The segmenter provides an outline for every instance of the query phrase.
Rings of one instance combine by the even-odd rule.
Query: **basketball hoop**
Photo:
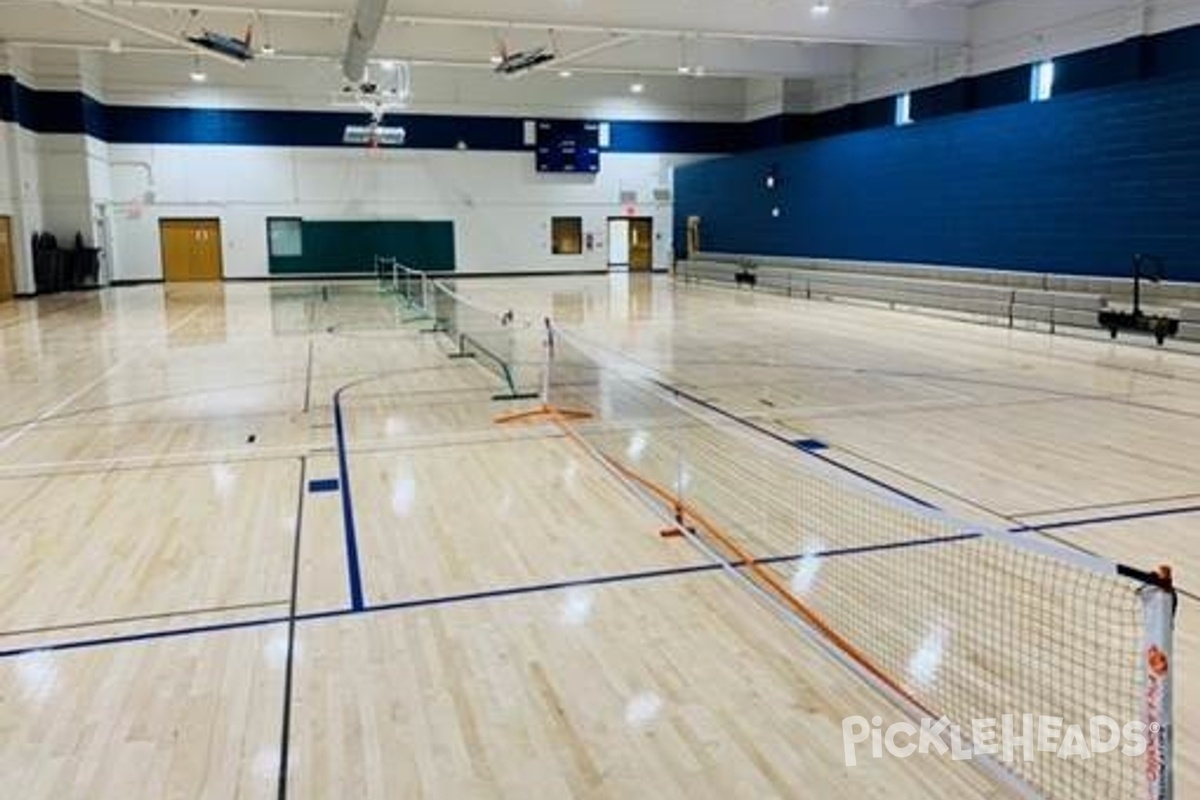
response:
[[[364,145],[373,151],[377,151],[385,147],[398,147],[404,144],[407,132],[401,127],[388,127],[383,124],[388,114],[407,106],[411,97],[410,71],[407,63],[398,61],[382,61],[369,64],[363,80],[358,86],[348,86],[343,89],[343,94],[353,93],[354,104],[368,112],[371,121],[366,126],[347,126],[344,132],[343,143]]]

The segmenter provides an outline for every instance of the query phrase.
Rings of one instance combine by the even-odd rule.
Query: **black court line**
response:
[[[197,395],[220,394],[232,391],[260,389],[274,387],[283,387],[295,382],[290,380],[239,384],[223,387],[206,387],[191,392],[157,395],[64,411],[41,418],[11,421],[0,424],[0,432],[16,429],[32,424],[55,423],[87,415],[122,409],[131,409],[145,404],[167,402],[183,399],[194,399]],[[289,413],[287,408],[276,410],[264,410],[241,412],[234,414],[165,416],[157,418],[113,419],[98,421],[82,421],[76,424],[58,424],[46,426],[52,428],[136,426],[190,423],[217,422],[240,418],[249,419],[278,416],[283,417]]]
[[[1026,519],[1030,518],[1052,516],[1137,506],[1144,506],[1162,503],[1187,501],[1200,498],[1200,493],[1186,493],[1166,496],[1147,498],[1135,498],[1118,501],[1067,507],[1055,509],[1046,509],[1015,512],[1010,515],[1013,519]]]
[[[305,379],[305,389],[302,412],[306,414],[311,410],[311,400],[313,369],[314,349],[314,344],[310,336],[307,345],[307,353]]]
[[[61,305],[57,308],[41,311],[40,305],[33,318],[21,318],[0,324],[0,330],[5,330],[33,323],[39,323],[47,317],[63,313],[84,305],[92,305],[96,296],[90,295],[81,299]],[[40,301],[35,300],[35,302],[45,302],[44,300]]]
[[[333,397],[334,425],[343,521],[343,530],[346,554],[348,586],[351,608],[356,611],[360,611],[365,607],[358,547],[356,525],[352,499],[344,419],[341,400],[342,394],[354,384],[338,388]]]
[[[704,563],[689,566],[613,574],[528,585],[498,588],[466,593],[392,602],[355,609],[350,608],[190,627],[171,630],[79,640],[71,640],[34,647],[0,650],[0,661],[39,652],[56,652],[86,649],[130,643],[160,640],[295,623],[299,624],[397,611],[455,605],[500,598],[539,594],[575,588],[628,583],[720,571],[727,567],[722,563]],[[756,563],[769,565],[810,558],[835,558],[924,547],[942,546],[976,540],[986,535],[980,532],[969,532],[940,537],[834,549],[808,554],[788,554],[757,559]],[[1056,523],[1057,530],[1101,525],[1115,521],[1110,517],[1097,517]],[[1144,517],[1166,517],[1200,512],[1200,508],[1190,506],[1145,513]],[[1040,533],[1041,529],[1031,526],[1021,526],[1008,531],[1014,534]],[[731,566],[743,570],[747,565],[743,562],[732,562]],[[1199,600],[1197,596],[1180,591],[1182,597]]]
[[[649,379],[657,386],[697,405],[795,450],[793,441],[751,420],[733,413],[698,396],[656,379]],[[897,496],[927,509],[938,510],[935,505],[886,482],[843,464],[819,452],[797,451]]]
[[[142,615],[129,616],[51,625],[35,628],[0,631],[0,638],[9,638],[104,626],[128,624],[180,617],[191,617],[275,607],[288,604],[286,598],[275,601],[265,601],[162,612]]]
[[[226,453],[214,458],[212,454],[201,451],[194,456],[181,455],[149,456],[155,458],[173,458],[182,459],[177,463],[154,463],[148,464],[106,463],[102,460],[97,461],[61,462],[52,465],[38,464],[23,467],[19,464],[6,464],[0,467],[0,481],[8,481],[28,479],[50,479],[60,477],[129,472],[146,472],[203,467],[218,464],[238,465],[243,464],[260,464],[291,461],[297,457],[296,453],[284,453],[264,455],[254,455],[252,449],[241,453],[232,454]],[[296,445],[295,450],[306,449],[309,453],[316,452],[315,448]]]
[[[1150,510],[1094,517],[1089,519],[1027,524],[1008,529],[1010,533],[1042,532],[1091,526],[1107,525],[1123,522],[1174,516],[1181,516],[1200,513],[1200,505],[1187,506],[1168,509]]]
[[[293,692],[297,606],[298,602],[299,574],[307,481],[307,457],[300,459],[300,474],[293,545],[293,552],[288,620],[286,660],[281,730],[281,741],[279,761],[278,796],[279,800],[286,800],[288,784],[291,728],[291,712]]]

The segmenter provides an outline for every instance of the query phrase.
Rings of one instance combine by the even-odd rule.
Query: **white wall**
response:
[[[599,176],[537,175],[532,151],[516,152],[385,150],[374,155],[363,149],[236,146],[109,145],[85,136],[35,136],[22,130],[20,137],[31,150],[23,172],[38,213],[30,222],[68,242],[77,230],[106,249],[112,280],[161,279],[158,222],[163,217],[218,217],[222,224],[225,275],[232,278],[267,277],[266,218],[295,215],[311,219],[414,219],[454,221],[458,269],[473,271],[604,269],[606,218],[625,214],[622,192],[637,193],[634,213],[655,218],[655,264],[669,266],[672,255],[671,202],[654,200],[654,191],[672,187],[672,168],[690,157],[604,153]],[[746,88],[742,80],[644,77],[645,94],[629,92],[630,76],[588,74],[562,80],[552,70],[510,82],[480,70],[418,68],[414,71],[412,112],[528,117],[556,116],[617,120],[740,121],[745,118]],[[266,60],[245,71],[206,61],[210,81],[198,86],[187,80],[193,59],[131,54],[119,56],[36,50],[21,81],[38,88],[81,89],[106,103],[161,106],[330,110],[340,80],[335,64]],[[593,249],[580,256],[550,255],[551,216],[582,216],[584,232],[593,234]],[[104,237],[99,218],[106,219],[110,234]]]
[[[33,232],[42,230],[43,224],[39,167],[39,137],[10,123],[0,123],[0,214],[12,217],[15,264],[16,291],[21,294],[34,293],[32,260],[29,243]]]
[[[411,219],[455,221],[458,267],[464,271],[605,269],[604,238],[606,218],[625,214],[621,192],[636,192],[635,214],[655,217],[655,264],[670,265],[672,225],[670,201],[654,201],[654,190],[672,187],[671,168],[689,159],[683,157],[605,153],[598,176],[537,175],[532,153],[387,150],[373,155],[364,149],[110,145],[109,149],[113,201],[114,279],[140,280],[161,278],[157,219],[174,216],[218,217],[222,223],[225,275],[234,278],[267,276],[266,219],[272,216],[299,216],[310,219]],[[550,217],[581,216],[585,233],[594,233],[594,250],[581,256],[555,256],[550,253]],[[140,206],[134,200],[152,189],[156,202]]]
[[[1200,4],[1193,0],[992,0],[971,9],[970,40],[966,47],[929,47],[859,48],[853,74],[816,80],[812,110],[822,110],[896,94],[965,77],[992,72],[1122,41],[1133,36],[1156,33],[1200,23]]]

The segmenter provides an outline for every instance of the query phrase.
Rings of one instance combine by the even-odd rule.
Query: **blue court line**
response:
[[[714,572],[725,568],[723,564],[705,563],[690,566],[626,573],[618,573],[595,577],[477,591],[468,593],[400,601],[355,609],[350,608],[295,615],[296,622],[310,622],[402,610],[450,605],[482,600],[550,592],[564,589],[625,583],[677,576]],[[34,653],[67,651],[286,624],[292,619],[287,615],[266,618],[100,638],[67,641],[0,651],[0,661]],[[808,554],[781,555],[759,559],[756,563],[770,565],[810,558],[832,558],[950,544],[982,538],[983,533],[970,532],[941,537],[835,549]],[[1200,506],[1188,506],[1163,510],[1061,521],[1045,526],[1019,526],[1008,529],[1007,533],[1020,534],[1102,525],[1133,519],[1159,518],[1200,513]],[[731,566],[741,569],[747,565],[743,562],[734,562]]]
[[[338,492],[341,486],[339,479],[315,479],[308,482],[308,491],[313,494]]]
[[[295,622],[310,622],[394,611],[460,604],[475,601],[544,593],[567,589],[629,583],[655,579],[719,571],[727,566],[722,563],[703,563],[689,566],[613,574],[528,585],[523,585],[386,603],[357,609],[339,609],[294,615]],[[0,651],[0,660],[41,652],[56,652],[135,642],[167,639],[288,623],[292,618],[288,616],[276,616],[255,620],[215,624],[136,634],[61,642]],[[760,559],[755,562],[768,565],[808,558],[833,558],[955,543],[981,537],[977,532],[931,538],[833,549],[802,555],[784,555]],[[740,570],[748,565],[743,561],[734,561],[729,565]]]
[[[365,607],[356,527],[351,494],[344,421],[341,400],[342,392],[348,387],[342,387],[333,394],[334,421],[345,543],[351,610],[360,611]]]
[[[781,443],[793,448],[797,448],[797,443],[750,420],[735,414],[697,396],[659,380],[649,379],[661,388],[719,415]],[[915,504],[933,510],[939,510],[937,506],[884,481],[841,463],[813,450],[799,448],[802,452],[835,468]]]

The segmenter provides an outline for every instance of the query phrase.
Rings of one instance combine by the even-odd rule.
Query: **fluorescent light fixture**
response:
[[[642,94],[645,90],[645,85],[640,82],[636,82],[630,85],[630,91],[635,94]]]
[[[572,71],[563,69],[558,73],[560,78],[569,78],[573,75]]]
[[[831,9],[828,0],[817,0],[812,7],[811,12],[813,16],[822,17],[828,15]]]
[[[691,71],[689,67],[685,65],[681,65],[677,68],[678,74],[689,74]]]
[[[503,60],[502,56],[498,54],[494,54],[489,59],[490,63],[495,64],[500,64]]]
[[[261,54],[268,56],[272,56],[276,54],[276,49],[274,45],[270,43],[265,43],[261,49]]]

